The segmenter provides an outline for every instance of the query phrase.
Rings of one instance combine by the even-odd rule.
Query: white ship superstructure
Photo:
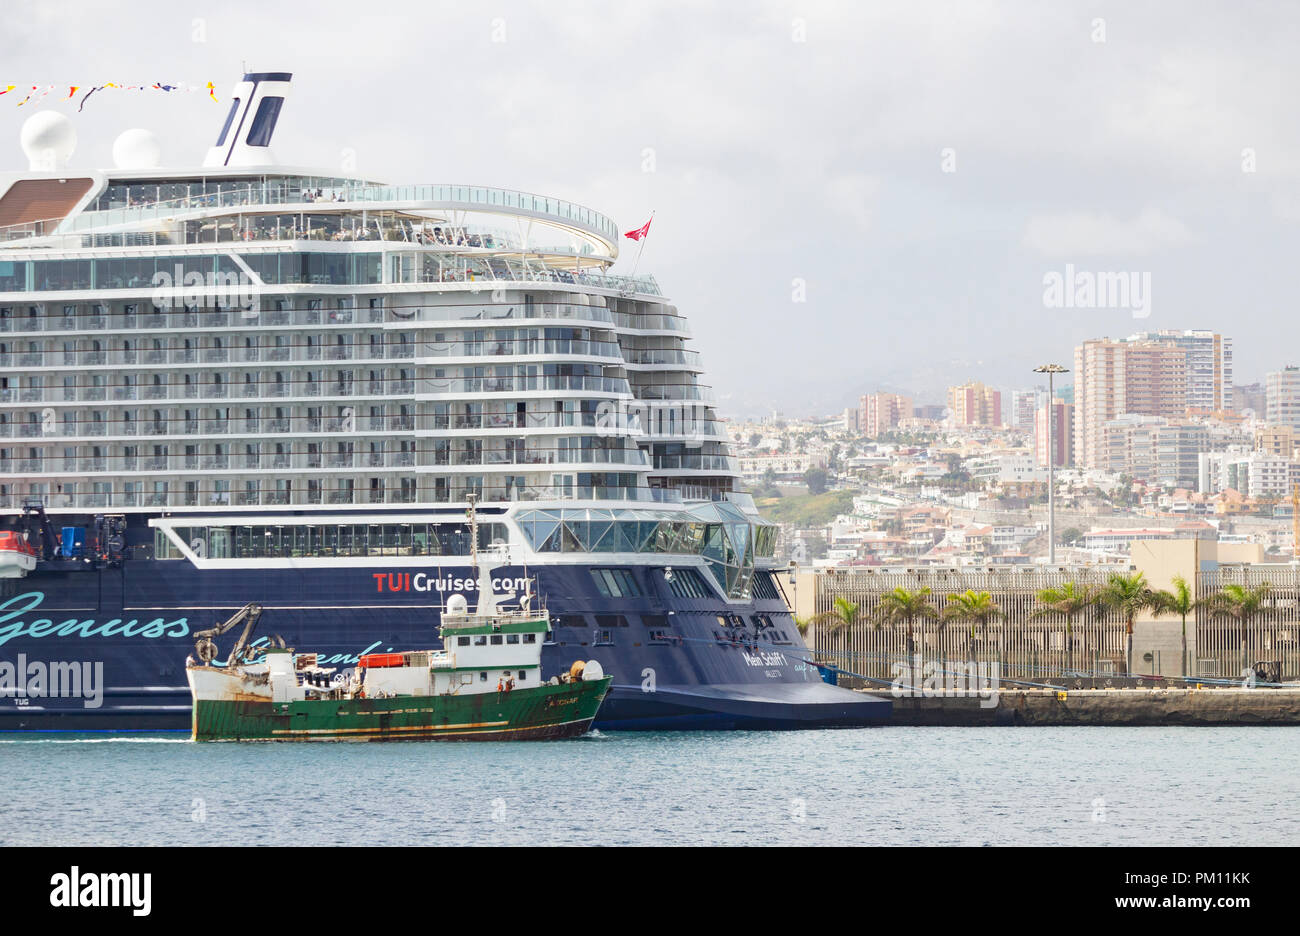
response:
[[[610,218],[568,202],[502,189],[449,185],[386,186],[361,178],[211,165],[196,174],[146,169],[24,176],[0,200],[0,217],[58,204],[64,216],[21,220],[0,227],[0,441],[0,504],[12,508],[33,497],[56,509],[103,511],[442,503],[562,499],[650,501],[671,490],[710,497],[731,490],[736,474],[683,320],[648,275],[631,279],[607,272],[618,256],[618,230]],[[245,119],[237,99],[227,128]]]

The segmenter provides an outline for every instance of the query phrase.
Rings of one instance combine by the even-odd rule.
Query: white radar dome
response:
[[[157,137],[153,132],[143,129],[130,129],[119,135],[113,144],[112,153],[116,168],[127,170],[156,168],[160,164],[161,154],[161,145]]]
[[[77,137],[76,131],[70,119],[57,111],[39,111],[25,121],[20,132],[20,143],[29,160],[29,169],[39,172],[53,172],[64,168],[76,147]]]
[[[447,613],[454,614],[467,614],[468,605],[466,597],[460,594],[452,594],[447,601]]]

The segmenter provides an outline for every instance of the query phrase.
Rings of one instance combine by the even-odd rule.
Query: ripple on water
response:
[[[927,844],[931,845],[1291,843],[1300,832],[1291,804],[1300,799],[1300,734],[1283,728],[1056,728],[1010,729],[881,728],[868,730],[773,733],[596,733],[573,741],[530,744],[192,744],[178,737],[12,736],[0,739],[0,764],[11,790],[0,810],[0,844],[227,844],[233,831],[257,844]]]

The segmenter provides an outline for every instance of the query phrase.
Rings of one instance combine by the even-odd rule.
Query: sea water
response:
[[[0,845],[408,844],[453,846],[510,844],[825,845],[1284,845],[1300,840],[1300,730],[1280,727],[1188,728],[887,728],[790,732],[600,733],[565,742],[223,743],[193,744],[182,736],[0,735],[0,768],[6,781],[0,804]]]

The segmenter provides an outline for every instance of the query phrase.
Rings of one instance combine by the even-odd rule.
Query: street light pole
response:
[[[1048,528],[1049,542],[1048,561],[1049,565],[1055,563],[1054,478],[1055,458],[1054,446],[1055,430],[1053,405],[1054,401],[1054,378],[1056,374],[1069,373],[1068,369],[1056,364],[1045,364],[1033,369],[1035,373],[1047,373],[1049,381],[1049,396],[1046,409],[1046,416],[1048,435],[1048,492],[1049,504]]]

